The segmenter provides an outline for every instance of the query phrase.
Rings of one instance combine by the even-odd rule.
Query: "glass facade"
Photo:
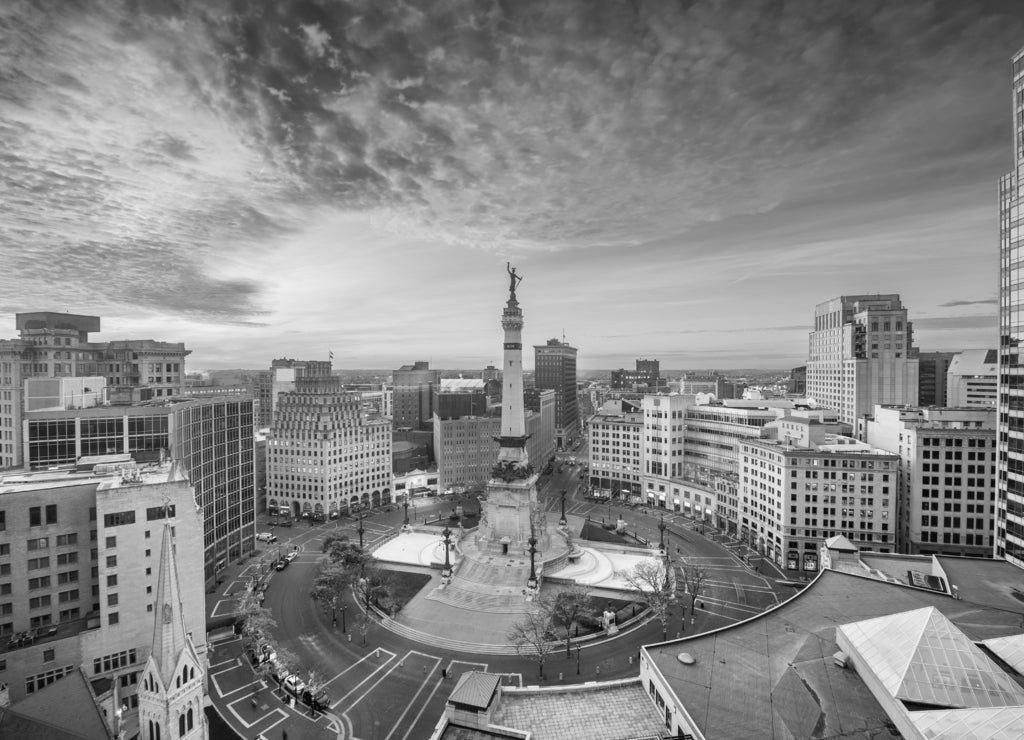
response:
[[[1000,180],[999,194],[1000,216],[1000,328],[998,406],[998,483],[995,557],[1002,558],[1020,567],[1024,567],[1024,366],[1021,362],[1019,345],[1024,317],[1024,242],[1022,238],[1022,189],[1024,170],[1024,49],[1014,56],[1012,64],[1014,132],[1014,169]]]

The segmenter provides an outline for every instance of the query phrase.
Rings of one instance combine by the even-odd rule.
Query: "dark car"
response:
[[[275,566],[276,570],[281,571],[285,569],[289,563],[288,559],[282,558],[276,562]]]
[[[315,711],[326,711],[330,709],[332,701],[326,690],[322,690],[313,695],[307,690],[303,692],[301,701]]]

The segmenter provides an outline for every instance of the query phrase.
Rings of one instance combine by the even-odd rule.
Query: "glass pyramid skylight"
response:
[[[845,625],[840,628],[892,696],[903,701],[951,708],[1017,706],[1024,705],[1024,690],[1013,681],[940,612],[934,606]]]

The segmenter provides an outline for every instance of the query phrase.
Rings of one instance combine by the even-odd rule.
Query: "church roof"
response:
[[[81,671],[75,670],[62,678],[30,695],[10,707],[0,708],[0,737],[17,738],[21,740],[110,740],[111,736],[101,716],[94,697]]]
[[[176,668],[179,656],[186,647],[186,632],[182,605],[180,597],[178,575],[170,522],[164,522],[154,613],[154,629],[151,655],[156,663],[162,680],[165,686],[170,685],[170,680]]]

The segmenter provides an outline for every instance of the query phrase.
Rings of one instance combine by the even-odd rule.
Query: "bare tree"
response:
[[[681,566],[682,584],[686,593],[690,596],[692,613],[698,596],[702,593],[706,583],[709,574],[706,566],[697,564],[685,564]]]
[[[579,584],[575,584],[569,588],[558,593],[551,603],[551,614],[553,621],[565,629],[566,658],[571,657],[571,632],[573,624],[583,617],[592,614],[595,610],[595,606],[587,588]]]
[[[304,672],[303,681],[309,694],[309,698],[310,716],[314,716],[315,712],[313,707],[316,696],[326,681],[324,674],[316,666],[308,669]]]
[[[641,561],[630,571],[620,572],[619,575],[628,583],[630,587],[638,592],[641,598],[661,622],[663,627],[663,640],[667,640],[667,630],[670,607],[674,597],[674,590],[669,575],[664,564],[656,561]]]
[[[366,646],[366,636],[373,622],[372,618],[366,613],[360,613],[356,619],[356,628],[361,635],[362,639],[362,644]]]
[[[338,605],[352,584],[355,573],[344,564],[330,560],[321,562],[310,593],[311,598],[320,604],[326,613]]]
[[[532,659],[538,663],[540,679],[544,679],[544,667],[547,656],[557,648],[557,638],[553,631],[552,605],[542,600],[538,604],[536,609],[530,611],[519,621],[514,623],[507,634],[507,639],[518,655]]]

